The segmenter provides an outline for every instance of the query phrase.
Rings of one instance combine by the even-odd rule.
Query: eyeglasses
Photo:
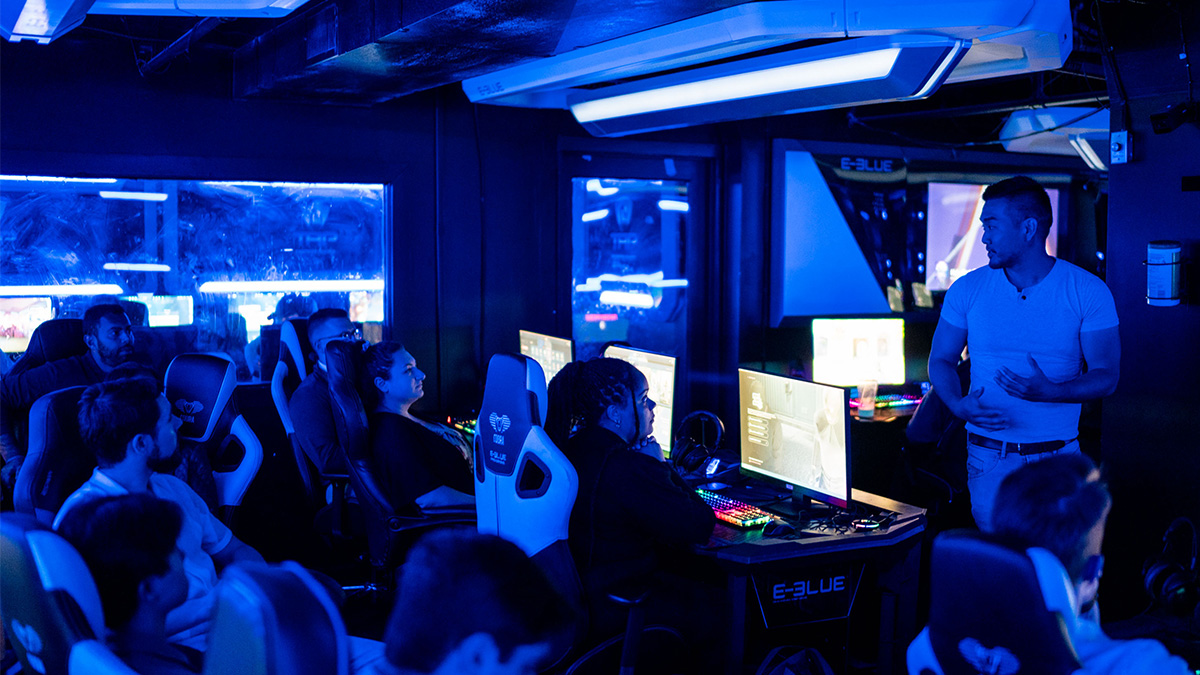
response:
[[[343,340],[354,341],[362,339],[361,331],[357,329],[342,332],[342,333],[318,339],[314,342],[314,346],[318,346],[322,343],[326,343],[331,340]]]

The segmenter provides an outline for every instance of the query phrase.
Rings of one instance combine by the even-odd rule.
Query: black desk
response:
[[[762,537],[761,529],[741,530],[718,523],[713,542],[699,553],[714,559],[725,572],[732,613],[725,673],[742,673],[747,628],[766,629],[767,614],[778,616],[804,609],[804,605],[828,600],[838,602],[838,592],[852,593],[848,579],[838,583],[837,566],[860,570],[853,586],[856,590],[865,564],[873,566],[881,598],[878,674],[905,673],[905,653],[908,643],[915,637],[922,534],[925,528],[925,510],[861,491],[852,490],[852,500],[900,514],[886,530],[860,531],[795,539]],[[722,539],[741,541],[715,548],[713,544],[727,544]]]

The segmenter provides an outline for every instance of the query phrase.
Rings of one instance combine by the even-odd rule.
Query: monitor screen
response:
[[[537,361],[542,368],[548,384],[562,367],[573,360],[573,344],[571,340],[549,336],[520,329],[519,333],[520,343],[520,353]]]
[[[957,278],[988,263],[985,247],[980,242],[982,234],[979,217],[983,206],[982,195],[987,186],[978,184],[946,183],[932,182],[928,184],[925,281],[929,291],[945,291]],[[1059,190],[1047,187],[1052,209],[1052,226],[1046,242],[1047,253],[1056,256],[1059,216]]]
[[[51,297],[0,297],[0,350],[6,353],[20,353],[25,351],[35,329],[42,323],[55,317]]]
[[[848,506],[850,490],[849,390],[784,376],[739,369],[741,472],[753,477],[787,485],[794,493],[844,508]]]
[[[665,456],[669,458],[673,439],[673,405],[675,378],[675,357],[613,345],[605,350],[604,356],[625,361],[636,367],[647,378],[650,399],[655,402],[654,419],[652,434],[662,448]]]
[[[856,386],[865,380],[874,380],[881,384],[899,385],[905,383],[904,332],[904,320],[899,318],[852,319],[833,319],[826,318],[812,320],[813,350],[812,378],[815,382],[841,386]]]

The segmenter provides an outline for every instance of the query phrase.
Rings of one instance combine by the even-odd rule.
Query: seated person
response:
[[[329,388],[325,358],[325,348],[330,340],[357,340],[358,332],[344,309],[326,308],[313,313],[308,320],[308,337],[316,355],[316,366],[292,394],[289,404],[297,442],[321,474],[346,474],[348,470],[344,452],[340,445],[333,417],[333,404]]]
[[[32,404],[43,395],[67,387],[92,384],[102,381],[112,369],[133,357],[134,339],[132,328],[123,308],[118,304],[99,304],[88,308],[84,314],[82,324],[87,353],[49,362],[14,375],[6,375],[0,382],[0,406],[3,410],[0,420],[0,451],[5,463],[0,472],[0,479],[10,494],[26,450],[16,437],[15,421],[26,417]]]
[[[685,631],[694,641],[721,622],[700,619],[718,611],[723,593],[707,584],[708,579],[686,580],[664,571],[680,567],[670,559],[708,541],[717,520],[712,511],[663,458],[662,449],[651,436],[655,403],[649,399],[647,379],[633,366],[618,359],[598,358],[567,364],[550,383],[546,431],[578,471],[579,489],[570,520],[569,543],[586,592],[592,623],[601,634],[619,631],[625,615],[604,598],[628,583],[649,583],[656,589],[646,604],[647,622],[654,620],[657,612],[665,622]]]
[[[206,645],[218,568],[238,560],[264,561],[257,551],[240,541],[208,508],[204,502],[187,484],[171,475],[155,472],[156,467],[173,462],[177,451],[176,430],[180,422],[171,415],[171,408],[153,380],[140,377],[94,384],[85,391],[80,402],[79,421],[82,440],[96,456],[98,465],[89,480],[66,499],[54,521],[57,530],[72,510],[89,501],[108,496],[136,493],[148,493],[177,504],[184,515],[182,531],[177,545],[183,556],[183,568],[187,578],[187,598],[166,616],[166,631],[171,642],[203,651]]]
[[[166,615],[187,599],[188,585],[181,554],[176,545],[183,528],[183,514],[176,504],[145,493],[136,493],[96,499],[73,508],[60,524],[59,533],[76,548],[87,565],[99,591],[106,625],[112,631],[107,642],[115,654],[140,675],[188,675],[202,672],[202,652],[167,642]]]
[[[396,675],[429,674],[445,675],[536,674],[549,655],[551,642],[573,619],[565,602],[558,596],[537,566],[515,545],[497,537],[465,531],[439,531],[423,537],[411,551],[401,573],[396,602],[385,635],[387,665],[379,671]]]
[[[369,422],[373,457],[393,507],[401,511],[413,504],[423,510],[441,507],[465,507],[474,505],[474,480],[470,463],[471,448],[458,432],[446,426],[422,420],[410,411],[411,406],[423,396],[424,373],[417,368],[415,360],[402,344],[395,342],[381,342],[370,347],[366,352],[360,388],[366,396],[365,407],[372,411]]]
[[[1052,552],[1063,564],[1074,585],[1079,615],[1072,641],[1085,671],[1091,675],[1185,675],[1191,672],[1182,659],[1170,655],[1160,642],[1147,639],[1111,640],[1100,627],[1099,609],[1096,600],[1102,566],[1101,551],[1106,521],[1113,500],[1092,461],[1079,453],[1052,457],[1024,465],[1005,478],[998,489],[992,520],[993,533],[999,538],[1019,548],[1040,547]]]

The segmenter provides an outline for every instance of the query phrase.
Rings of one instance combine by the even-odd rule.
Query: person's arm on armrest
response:
[[[1001,368],[996,377],[996,382],[1014,397],[1032,401],[1079,403],[1108,396],[1114,391],[1119,381],[1120,343],[1118,328],[1114,327],[1080,333],[1080,342],[1087,370],[1076,378],[1060,382],[1051,381],[1043,372],[1031,354],[1026,356],[1033,373],[1030,377],[1021,377],[1008,368]]]
[[[980,399],[985,389],[981,385],[966,396],[961,395],[961,385],[956,370],[961,354],[967,342],[967,330],[941,320],[936,328],[928,363],[928,370],[933,389],[955,416],[985,429],[996,430],[1004,429],[1009,425],[1007,417],[1001,411],[981,403]]]
[[[219,570],[235,562],[244,561],[261,563],[266,562],[259,552],[243,542],[235,536],[231,536],[230,540],[226,546],[212,555],[215,566]]]
[[[459,507],[472,507],[476,504],[473,496],[443,485],[421,495],[415,500],[419,508],[423,510],[432,510]]]

